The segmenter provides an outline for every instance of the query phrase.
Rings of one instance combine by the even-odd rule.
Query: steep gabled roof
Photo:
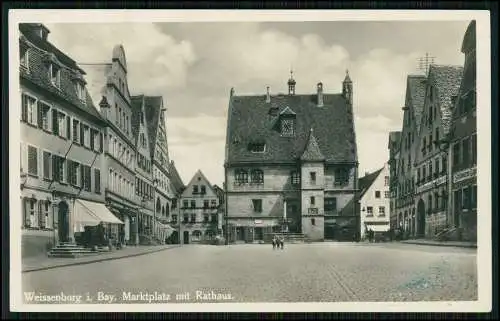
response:
[[[28,57],[28,68],[20,68],[20,78],[33,84],[47,91],[63,100],[82,111],[91,115],[103,122],[105,121],[96,108],[87,88],[85,88],[85,101],[79,100],[74,82],[77,78],[83,80],[85,72],[77,66],[74,61],[47,41],[42,39],[31,31],[30,27],[21,23],[19,27],[21,35],[18,43],[28,46],[29,50]],[[49,76],[49,61],[61,65],[60,72],[60,85],[58,89],[53,85]]]
[[[311,127],[310,131],[309,138],[303,153],[302,154],[300,158],[303,161],[323,161],[326,159],[325,158],[321,152],[313,132],[313,130]]]
[[[383,166],[382,168],[372,173],[366,175],[358,180],[358,188],[360,192],[359,197],[361,198],[366,192],[369,188],[374,182],[377,178],[384,168]]]
[[[412,114],[416,123],[417,131],[420,126],[423,110],[425,102],[426,86],[426,77],[423,75],[408,75],[407,80],[407,95],[412,106],[408,106],[412,112]]]
[[[341,94],[323,94],[324,106],[317,107],[317,95],[271,95],[271,102],[266,104],[266,95],[240,96],[233,95],[230,99],[226,143],[226,163],[252,162],[285,163],[298,161],[308,142],[310,128],[314,128],[314,136],[321,152],[328,163],[357,163],[357,151],[352,112],[352,108]],[[283,137],[274,125],[282,112],[288,108],[292,110],[296,121],[294,137]],[[247,149],[248,143],[257,140],[265,140],[266,148],[265,153],[253,153]],[[268,115],[271,107],[278,110],[277,116]]]
[[[156,139],[158,130],[158,126],[162,104],[162,96],[144,96],[145,109],[149,140],[150,146],[156,146]],[[155,155],[154,154],[154,148],[150,148],[151,156]]]
[[[443,65],[431,65],[429,71],[429,75],[428,77],[430,85],[436,88],[438,97],[439,109],[441,113],[441,124],[445,136],[449,134],[452,119],[453,105],[453,101],[452,97],[458,95],[463,74],[463,66]]]
[[[171,161],[169,165],[169,169],[168,170],[170,177],[171,182],[173,186],[176,191],[176,194],[182,193],[185,187],[185,186],[175,166],[174,161]]]

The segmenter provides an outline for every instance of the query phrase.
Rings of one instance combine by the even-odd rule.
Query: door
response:
[[[425,224],[426,226],[425,217],[425,207],[424,200],[420,199],[417,206],[417,236],[420,237],[424,237],[425,235]]]
[[[291,233],[301,233],[301,218],[299,209],[299,205],[297,201],[288,201],[287,204],[287,211],[288,231]]]
[[[59,242],[68,242],[70,241],[69,234],[70,229],[69,228],[69,208],[67,203],[63,201],[59,203],[58,210],[58,232]]]
[[[189,244],[189,231],[184,231],[183,234],[184,244]]]

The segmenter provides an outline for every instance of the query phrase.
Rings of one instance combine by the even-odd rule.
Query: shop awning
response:
[[[93,226],[97,225],[101,222],[105,223],[118,224],[125,224],[113,214],[111,212],[104,204],[82,200],[75,200],[75,212],[79,214],[76,215],[78,221],[79,221],[85,225]]]

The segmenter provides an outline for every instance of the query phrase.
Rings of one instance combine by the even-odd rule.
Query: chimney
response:
[[[42,24],[38,23],[36,24],[32,24],[31,26],[34,33],[43,40],[46,41],[47,41],[48,35],[50,33],[49,29]]]
[[[271,101],[270,92],[270,88],[271,87],[267,86],[266,101],[266,103],[270,103]]]
[[[317,85],[317,105],[318,107],[322,107],[324,105],[323,102],[323,85],[320,81]]]

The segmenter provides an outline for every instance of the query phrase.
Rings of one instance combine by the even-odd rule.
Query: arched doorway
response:
[[[184,231],[183,234],[184,244],[189,244],[189,231]]]
[[[424,237],[425,235],[425,224],[426,226],[425,217],[425,206],[424,202],[421,198],[418,202],[417,207],[417,236],[420,237]]]
[[[70,233],[69,222],[69,208],[68,204],[64,201],[61,201],[58,206],[58,232],[59,242],[69,242],[70,240],[69,231]]]

